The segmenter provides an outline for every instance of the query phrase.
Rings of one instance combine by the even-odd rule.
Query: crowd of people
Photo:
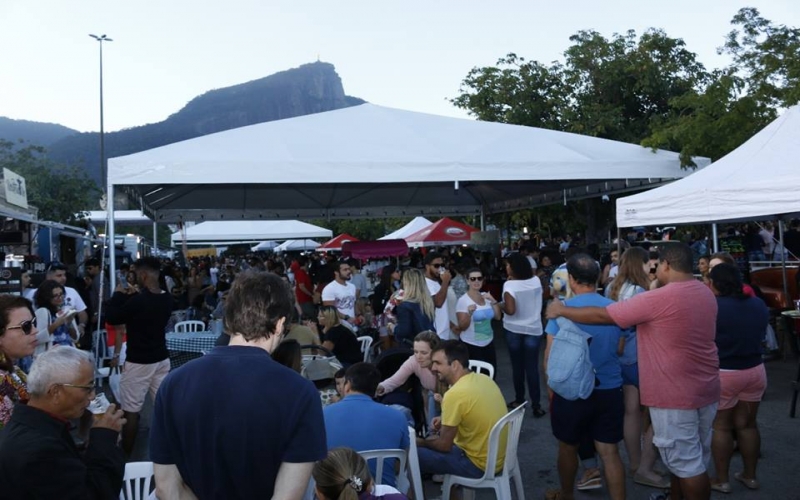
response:
[[[735,439],[744,460],[744,469],[732,477],[749,489],[759,488],[756,472],[760,441],[755,415],[767,381],[760,350],[768,319],[767,308],[725,253],[708,256],[695,277],[693,249],[677,242],[650,252],[639,247],[613,249],[603,260],[564,237],[555,248],[526,244],[500,258],[462,248],[424,253],[400,264],[389,260],[378,267],[322,255],[305,256],[190,259],[186,267],[148,256],[121,270],[113,293],[101,294],[99,261],[89,260],[77,287],[68,287],[65,266],[49,265],[44,281],[34,289],[24,282],[23,297],[0,296],[0,483],[0,498],[49,497],[49,492],[76,491],[74,498],[116,498],[125,464],[137,445],[139,422],[147,395],[155,402],[148,442],[158,498],[301,498],[308,490],[325,499],[404,498],[392,465],[375,478],[375,464],[359,457],[357,452],[375,449],[407,449],[415,438],[422,474],[480,477],[486,472],[489,431],[507,412],[527,403],[534,418],[549,414],[558,449],[559,490],[548,491],[548,498],[570,500],[575,491],[607,487],[610,498],[625,498],[625,467],[618,446],[624,442],[629,470],[636,483],[671,491],[668,498],[708,498],[710,491],[732,492],[729,469]],[[223,321],[218,347],[173,371],[165,338],[176,318]],[[109,330],[110,368],[122,367],[118,399],[101,417],[86,411],[95,394],[92,331],[97,323]],[[579,398],[547,378],[572,362],[559,343],[577,331],[592,340],[584,345],[592,371],[589,392]],[[470,361],[486,362],[498,373],[495,336],[502,332],[508,350],[514,395],[507,400],[492,377],[471,371]],[[303,352],[329,352],[336,368],[314,379],[305,370]],[[35,480],[42,454],[54,457],[47,485]],[[366,362],[357,336],[375,338],[374,362]],[[333,398],[322,397],[320,380],[336,383]],[[659,455],[671,478],[659,476],[655,467]],[[541,373],[550,389],[541,395]],[[715,478],[706,472],[713,457]],[[501,446],[498,468],[505,462]]]

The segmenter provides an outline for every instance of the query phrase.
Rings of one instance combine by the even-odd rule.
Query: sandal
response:
[[[580,491],[584,491],[602,488],[602,476],[600,470],[596,468],[586,469],[582,477],[578,481],[575,488]]]
[[[512,401],[507,403],[507,409],[511,410],[515,409],[521,405],[524,404],[524,401],[521,402],[517,401]]]
[[[743,472],[737,472],[733,475],[735,479],[743,484],[749,489],[754,490],[759,489],[760,485],[757,479],[753,478],[752,479],[743,477]]]
[[[727,483],[712,483],[711,485],[711,489],[718,492],[725,493],[726,494],[731,493],[732,489],[730,483],[726,482]]]
[[[545,410],[544,410],[540,407],[537,407],[533,408],[532,413],[535,418],[540,418],[547,414]]]

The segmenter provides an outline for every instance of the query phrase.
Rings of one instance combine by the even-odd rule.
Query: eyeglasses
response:
[[[468,277],[469,281],[474,282],[479,281],[483,281],[484,278],[481,276],[477,277]]]
[[[56,293],[51,297],[54,299],[62,298],[66,295],[63,293]]]
[[[60,384],[57,385],[63,385],[61,386],[77,388],[84,390],[87,394],[93,393],[91,392],[96,392],[97,388],[98,387],[93,384],[89,385],[81,385],[75,384],[64,383]]]
[[[24,321],[16,326],[12,326],[6,327],[6,330],[21,329],[24,335],[29,335],[32,333],[32,329],[36,326],[36,319],[32,318],[31,320]]]

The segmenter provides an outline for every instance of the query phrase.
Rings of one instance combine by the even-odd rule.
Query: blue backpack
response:
[[[591,394],[595,386],[595,371],[590,358],[589,343],[590,335],[582,330],[573,322],[565,318],[558,318],[559,333],[554,336],[547,362],[547,369],[548,385],[555,393],[568,400],[587,399]]]

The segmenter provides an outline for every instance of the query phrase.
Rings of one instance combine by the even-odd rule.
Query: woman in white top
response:
[[[496,369],[497,365],[495,348],[493,342],[492,319],[501,319],[501,310],[498,301],[488,293],[480,292],[485,280],[479,268],[472,268],[466,272],[468,291],[457,301],[456,310],[458,328],[461,332],[459,338],[466,346],[469,352],[469,358],[490,363]]]
[[[525,401],[525,381],[527,380],[533,415],[538,418],[546,414],[540,403],[540,388],[538,363],[540,343],[543,331],[541,317],[543,290],[539,278],[533,275],[532,267],[526,257],[515,252],[506,258],[506,270],[508,279],[503,287],[503,298],[502,309],[505,314],[503,324],[511,361],[515,399],[507,404],[509,408],[515,408]]]
[[[72,345],[79,339],[73,320],[77,313],[76,309],[63,310],[65,299],[65,288],[54,280],[46,280],[39,286],[34,299],[36,307],[35,314],[39,331],[37,338],[39,342],[34,353],[34,358],[45,351],[52,341],[52,345]]]

